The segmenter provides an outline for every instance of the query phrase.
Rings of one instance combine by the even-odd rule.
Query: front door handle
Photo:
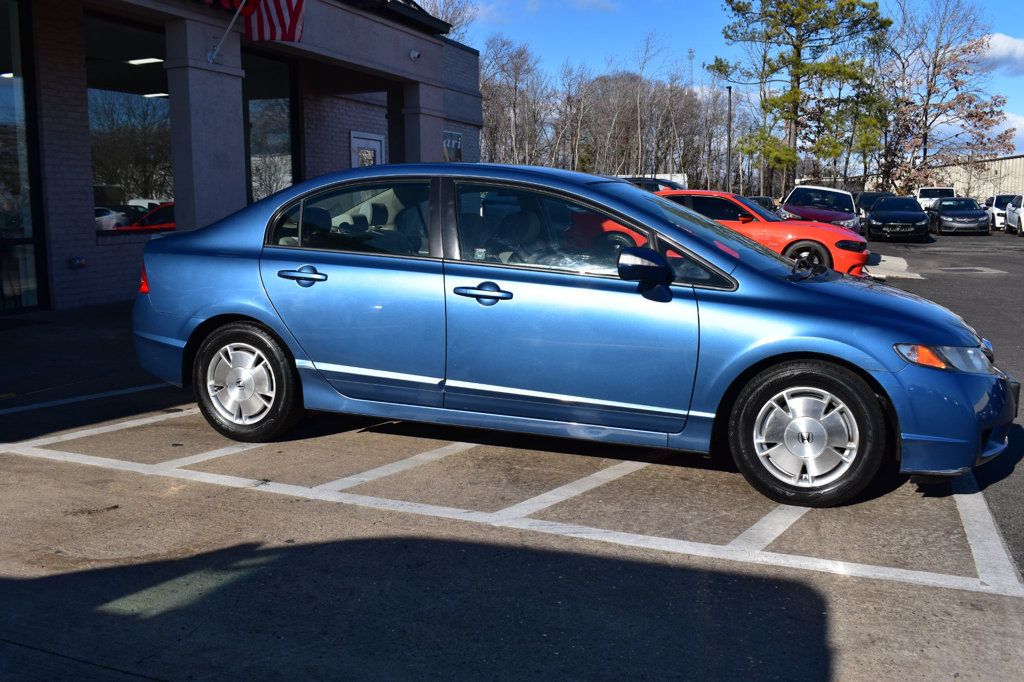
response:
[[[278,271],[277,275],[282,278],[296,281],[301,286],[308,287],[317,282],[327,281],[327,274],[317,272],[316,268],[310,265],[305,265],[295,270],[282,270]]]
[[[476,298],[479,303],[486,306],[494,305],[500,300],[508,300],[513,298],[513,293],[501,290],[497,283],[486,281],[480,284],[476,287],[457,287],[452,290],[457,295]]]

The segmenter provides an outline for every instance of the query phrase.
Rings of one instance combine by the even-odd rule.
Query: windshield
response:
[[[938,205],[939,210],[949,210],[953,211],[966,210],[979,210],[980,208],[978,204],[974,199],[966,198],[958,198],[956,199],[944,199],[939,202]]]
[[[745,197],[735,196],[734,199],[767,222],[782,222],[783,220],[776,214],[768,210],[757,202]]]
[[[912,211],[919,212],[923,210],[915,199],[909,198],[897,198],[883,198],[878,200],[872,207],[872,211]]]
[[[955,190],[952,188],[923,188],[919,190],[919,198],[932,198],[955,197]]]
[[[1001,209],[1005,209],[1008,204],[1012,201],[1015,195],[997,195],[994,202],[996,208]]]
[[[771,265],[784,267],[783,272],[788,273],[792,266],[792,262],[758,243],[714,221],[698,214],[664,197],[645,192],[628,183],[611,182],[603,183],[601,189],[623,201],[657,215],[683,233],[714,248],[734,261],[742,261],[760,270],[769,270]]]
[[[849,213],[855,212],[852,196],[844,192],[835,191],[823,188],[795,187],[785,203],[795,205]]]

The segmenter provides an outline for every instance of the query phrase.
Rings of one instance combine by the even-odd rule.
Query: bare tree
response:
[[[454,40],[461,41],[466,37],[469,27],[478,15],[478,4],[472,0],[419,0],[420,7],[435,17],[451,25],[448,37]]]

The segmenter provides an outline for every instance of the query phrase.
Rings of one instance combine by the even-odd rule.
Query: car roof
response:
[[[733,198],[739,195],[725,191],[713,190],[687,189],[671,189],[657,192],[658,195],[665,196],[682,195],[715,196],[729,198]]]
[[[852,195],[849,191],[836,188],[821,186],[805,184],[794,186],[794,190],[800,188],[805,188],[826,191],[848,195],[852,197]]]

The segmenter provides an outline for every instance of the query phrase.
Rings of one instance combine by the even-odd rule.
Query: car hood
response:
[[[938,211],[939,216],[943,218],[970,218],[981,219],[987,217],[987,213],[982,210],[971,210],[948,210]]]
[[[806,220],[811,220],[829,223],[840,221],[850,220],[855,217],[853,213],[791,204],[786,204],[782,207],[787,211],[797,215]]]
[[[838,276],[834,278],[816,278],[795,282],[797,286],[805,287],[806,294],[814,298],[814,307],[835,318],[845,328],[847,338],[863,335],[875,338],[883,337],[888,343],[913,343],[973,347],[980,345],[981,338],[961,317],[939,304],[911,293],[868,279]]]
[[[927,217],[923,211],[873,211],[868,215],[871,219],[883,222],[890,222],[909,223],[925,221]]]
[[[797,220],[782,221],[787,225],[797,229],[805,229],[809,227],[831,235],[837,240],[865,241],[863,237],[857,233],[849,229],[833,224],[819,221]]]

